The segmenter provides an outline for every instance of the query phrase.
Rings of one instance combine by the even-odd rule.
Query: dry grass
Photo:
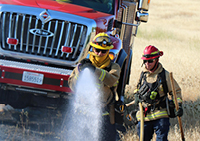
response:
[[[200,41],[200,25],[199,27],[200,19],[200,7],[199,9],[200,1],[198,0],[175,0],[177,1],[170,0],[166,1],[162,0],[152,0],[150,6],[149,14],[149,19],[148,23],[142,23],[139,27],[138,33],[134,43],[133,54],[133,62],[131,71],[131,75],[130,84],[127,88],[127,93],[130,97],[138,80],[141,69],[142,60],[140,59],[143,51],[146,46],[150,45],[154,45],[164,52],[164,55],[160,59],[160,61],[163,65],[169,72],[173,72],[173,76],[177,81],[182,89],[182,95],[184,102],[184,115],[182,119],[186,140],[199,140],[200,132],[200,118],[199,120],[200,112],[200,81],[199,60],[200,47],[199,49]],[[181,140],[180,135],[177,130],[178,126],[177,127],[178,122],[174,118],[171,122],[171,127],[169,135],[169,140]],[[130,134],[135,134],[135,132],[128,131],[128,133],[122,137],[124,141],[130,141],[138,139]]]
[[[137,37],[135,39],[133,51],[133,60],[131,77],[130,84],[136,84],[139,76],[138,77],[139,72],[140,74],[142,61],[140,59],[144,48],[148,45],[154,45],[164,52],[164,55],[160,59],[163,65],[168,71],[173,72],[175,78],[179,83],[183,91],[183,99],[197,100],[195,99],[200,96],[200,78],[199,63],[199,59],[200,47],[199,49],[200,41],[200,25],[199,27],[200,19],[200,15],[198,14],[200,11],[199,7],[200,1],[196,0],[176,0],[176,2],[172,1],[173,0],[165,1],[153,0],[150,5],[150,9],[149,14],[150,14],[148,23],[143,23],[140,25]]]
[[[200,4],[200,0],[156,0],[152,0],[150,5],[150,9],[149,14],[150,14],[148,23],[143,23],[140,25],[137,37],[135,39],[133,51],[133,60],[131,77],[129,86],[127,86],[126,93],[130,97],[133,89],[136,84],[140,74],[142,61],[140,59],[144,48],[149,44],[154,45],[164,52],[164,56],[159,59],[163,65],[168,71],[173,72],[173,75],[179,84],[182,89],[182,93],[184,102],[184,114],[182,120],[184,131],[186,141],[198,141],[200,136],[200,118],[199,120],[200,112],[200,78],[199,63],[199,59],[200,47],[199,49],[200,41],[200,25],[199,27],[200,19],[200,10],[199,6]],[[179,132],[177,119],[171,119],[171,128],[168,137],[169,141],[181,141],[180,133]],[[123,141],[128,141],[139,140],[134,129],[127,129],[126,134],[122,134],[121,137]],[[26,126],[26,122],[21,122],[22,126],[24,127],[22,133]],[[17,125],[14,134],[16,134],[19,129]],[[8,131],[8,138],[12,135],[9,129]],[[13,134],[13,139],[17,136]],[[36,136],[30,136],[29,141],[32,137]],[[29,137],[29,132],[27,136]]]

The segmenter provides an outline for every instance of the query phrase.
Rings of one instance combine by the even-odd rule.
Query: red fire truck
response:
[[[29,106],[55,107],[62,103],[64,99],[69,98],[71,94],[71,90],[68,86],[68,78],[73,69],[79,62],[82,58],[87,56],[87,54],[90,49],[89,43],[98,32],[106,32],[111,38],[114,44],[114,48],[110,52],[110,57],[121,66],[122,71],[120,81],[118,88],[118,92],[123,100],[123,95],[125,86],[128,82],[130,73],[132,54],[132,48],[134,40],[134,36],[136,36],[138,27],[141,22],[147,22],[148,16],[148,12],[150,0],[136,0],[132,1],[112,0],[27,0],[0,0],[0,27],[1,31],[0,36],[0,104],[8,104],[16,108],[23,108]]]

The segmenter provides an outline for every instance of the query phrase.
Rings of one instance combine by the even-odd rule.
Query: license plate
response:
[[[23,73],[22,80],[24,82],[32,83],[42,85],[43,84],[43,80],[44,76],[43,74],[36,73],[24,71]]]

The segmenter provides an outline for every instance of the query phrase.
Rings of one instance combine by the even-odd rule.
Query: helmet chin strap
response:
[[[154,66],[150,71],[153,72],[157,69],[158,65],[158,61],[159,59],[157,57],[156,62]]]

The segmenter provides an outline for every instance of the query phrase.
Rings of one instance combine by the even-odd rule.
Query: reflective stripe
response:
[[[96,83],[98,89],[100,89],[101,85],[102,84]]]
[[[168,116],[167,111],[160,111],[156,112],[152,114],[147,114],[147,116],[143,119],[146,120],[150,120],[154,119],[165,116]],[[140,115],[136,115],[138,121],[139,119],[140,121]]]
[[[153,55],[159,53],[159,49],[158,51],[152,52],[151,55]]]
[[[102,116],[106,116],[110,114],[106,111],[106,112],[102,114]]]
[[[138,89],[136,89],[135,88],[134,93],[136,93],[140,90]]]
[[[183,103],[182,102],[181,98],[177,98],[177,102],[179,103]],[[175,104],[174,98],[173,101]]]
[[[102,69],[100,70],[102,71],[100,76],[99,79],[101,81],[103,81],[105,77],[106,73],[106,71]]]
[[[115,87],[118,85],[119,81],[118,81],[112,86]]]
[[[79,76],[78,75],[77,73],[75,76],[76,81],[77,80]]]
[[[182,103],[182,102],[181,98],[177,98],[178,103]]]

